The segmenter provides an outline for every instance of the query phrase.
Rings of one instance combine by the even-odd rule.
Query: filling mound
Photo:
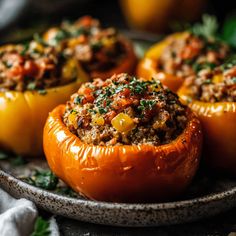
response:
[[[168,89],[163,87],[161,83],[157,80],[146,81],[126,74],[121,74],[113,76],[105,81],[96,78],[94,82],[83,84],[77,93],[73,94],[70,101],[67,103],[65,112],[63,118],[65,124],[71,132],[78,136],[84,143],[98,145],[137,145],[142,144],[159,145],[169,143],[182,133],[186,126],[187,121],[186,112],[186,107],[181,104],[177,96]]]
[[[230,55],[230,51],[228,46],[222,42],[216,39],[212,38],[207,38],[203,36],[195,35],[189,32],[185,32],[181,37],[170,37],[169,40],[168,46],[166,46],[161,55],[159,59],[158,69],[165,71],[167,73],[175,75],[184,78],[191,76],[195,76],[199,71],[206,69],[212,69],[221,64]]]
[[[77,78],[77,74],[78,66],[76,60],[72,59],[67,59],[63,56],[56,52],[55,48],[41,44],[35,41],[31,41],[29,44],[7,45],[0,48],[0,91],[5,91],[12,90],[19,91],[32,90],[45,91],[44,89],[50,88],[56,86],[63,85],[71,82]]]
[[[65,22],[58,28],[53,28],[44,34],[44,40],[49,44],[54,46],[58,46],[59,50],[63,50],[63,53],[67,55],[73,55],[81,64],[85,71],[89,72],[94,71],[105,71],[110,69],[118,65],[125,57],[126,53],[126,49],[123,42],[121,38],[117,32],[114,28],[102,28],[99,21],[88,16],[86,16],[73,23]]]
[[[185,81],[185,85],[189,88],[193,98],[201,101],[214,103],[215,102],[236,102],[236,57],[232,57],[222,65],[223,66],[218,67],[213,70],[206,69],[201,71],[196,78],[190,78]]]

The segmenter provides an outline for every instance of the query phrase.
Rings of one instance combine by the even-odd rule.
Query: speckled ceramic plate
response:
[[[36,168],[48,168],[44,159],[32,160],[27,164],[21,165],[16,167],[14,163],[11,159],[0,161],[0,186],[15,197],[20,198],[24,197],[35,202],[37,206],[52,213],[83,221],[100,224],[119,226],[130,226],[134,227],[141,226],[155,226],[175,224],[188,222],[212,216],[236,206],[236,180],[225,178],[218,176],[212,176],[201,168],[189,189],[179,199],[174,202],[146,204],[126,204],[99,202],[86,199],[79,195],[73,198],[62,195],[52,191],[48,191],[32,186],[21,180],[22,175],[26,175]],[[141,35],[129,33],[130,37],[135,39],[135,47],[139,56],[141,56],[150,43],[145,39],[139,39]]]
[[[0,161],[1,170],[0,171],[0,186],[14,196],[18,198],[23,197],[33,201],[39,207],[52,213],[87,222],[110,225],[117,226],[155,226],[175,224],[188,222],[212,216],[236,206],[236,181],[231,179],[205,175],[203,170],[199,172],[190,188],[178,201],[165,203],[141,204],[126,204],[99,202],[88,200],[80,196],[75,198],[64,196],[54,192],[44,190],[30,185],[19,179],[23,174],[28,173],[37,166],[47,168],[45,161],[41,160],[35,160],[28,164],[15,167],[10,161]]]

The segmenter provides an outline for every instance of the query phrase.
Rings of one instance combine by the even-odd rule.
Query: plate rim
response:
[[[65,196],[31,185],[19,179],[11,174],[7,173],[7,172],[0,168],[0,176],[4,176],[9,180],[13,181],[19,185],[24,188],[30,189],[35,192],[39,194],[45,194],[51,197],[56,199],[65,200],[73,204],[87,204],[93,207],[95,206],[98,207],[98,206],[105,209],[115,209],[113,208],[119,209],[121,208],[125,210],[145,210],[149,209],[156,210],[167,210],[174,209],[180,207],[189,207],[201,203],[207,203],[215,201],[223,200],[224,198],[236,195],[236,186],[224,191],[217,193],[212,193],[199,197],[191,199],[185,200],[167,202],[157,203],[123,203],[109,202],[99,201],[88,199],[82,199]],[[0,179],[0,186],[2,185],[2,181]]]

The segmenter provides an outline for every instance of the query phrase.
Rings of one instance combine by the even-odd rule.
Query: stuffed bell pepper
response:
[[[233,57],[221,66],[213,70],[207,69],[201,71],[197,77],[187,79],[184,84],[180,89],[178,93],[183,101],[187,103],[192,110],[197,114],[202,124],[205,137],[204,140],[204,154],[206,162],[212,169],[234,175],[236,174],[236,121],[236,58]]]
[[[64,105],[60,105],[51,112],[44,128],[44,150],[49,165],[52,171],[76,191],[91,199],[116,202],[146,202],[167,201],[181,194],[191,182],[199,165],[202,139],[201,125],[199,121],[190,109],[180,103],[177,96],[168,89],[164,88],[158,79],[147,81],[124,74],[119,74],[105,80],[97,79],[93,82],[83,84],[78,91],[72,95],[70,100]]]
[[[104,79],[118,73],[133,73],[136,65],[136,58],[132,44],[129,40],[117,32],[117,30],[113,28],[102,28],[99,21],[88,16],[86,16],[81,18],[73,23],[63,22],[61,26],[49,29],[43,36],[43,40],[50,45],[57,46],[60,51],[61,49],[65,55],[72,55],[79,61],[83,68],[93,79],[98,77]]]
[[[171,35],[162,41],[151,47],[139,64],[137,68],[137,75],[148,79],[155,77],[161,80],[163,84],[169,87],[172,91],[176,92],[182,84],[184,80],[189,77],[195,76],[198,72],[207,68],[214,68],[224,62],[226,58],[228,58],[230,54],[229,46],[214,37],[207,37],[203,35],[198,35],[192,32],[186,32],[178,33]]]
[[[87,81],[87,76],[80,67],[77,61],[71,58],[67,58],[63,55],[57,53],[55,48],[44,45],[32,40],[29,44],[21,45],[8,45],[0,48],[0,148],[17,154],[24,155],[34,156],[42,154],[42,141],[43,127],[49,112],[57,105],[66,101],[72,93],[76,91],[82,81]]]

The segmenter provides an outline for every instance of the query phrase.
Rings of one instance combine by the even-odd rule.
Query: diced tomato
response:
[[[93,95],[89,94],[91,95],[85,95],[83,100],[82,103],[84,104],[89,103],[93,103],[95,99]]]
[[[190,44],[191,45],[186,46],[182,52],[181,54],[181,58],[184,59],[190,59],[194,57],[199,54],[199,53],[202,48],[202,44],[197,40],[192,40]]]
[[[130,95],[130,89],[126,88],[124,88],[120,93],[119,91],[119,95],[126,97],[129,97]]]
[[[25,65],[24,66],[24,74],[28,76],[33,77],[37,75],[38,75],[39,71],[39,67],[32,61],[26,61]]]
[[[77,23],[78,25],[82,25],[86,27],[88,27],[92,25],[93,19],[91,16],[85,16],[81,18]]]
[[[7,73],[7,74],[6,76],[10,78],[14,77],[20,79],[18,80],[22,80],[24,77],[24,68],[21,66],[15,66],[13,67],[5,73]]]
[[[112,107],[116,110],[122,110],[131,104],[132,104],[132,100],[130,99],[118,98],[120,99],[117,99],[114,103],[113,101]]]
[[[113,111],[111,111],[104,115],[106,116],[104,116],[105,122],[106,124],[110,124],[112,119],[118,114],[116,112],[112,110]]]

